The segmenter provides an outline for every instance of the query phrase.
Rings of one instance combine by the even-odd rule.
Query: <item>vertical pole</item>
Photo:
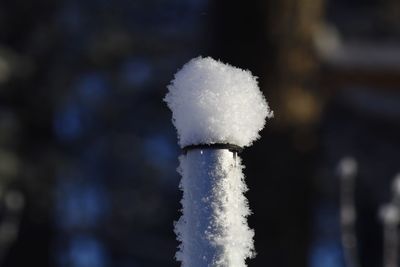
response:
[[[399,258],[398,256],[399,242],[399,238],[398,227],[400,220],[400,174],[397,174],[393,180],[392,185],[392,193],[393,195],[391,203],[382,206],[380,210],[380,217],[383,223],[383,267],[397,267]]]
[[[398,257],[397,253],[398,247],[398,233],[397,224],[389,223],[385,223],[384,226],[384,267],[398,267]]]
[[[400,213],[398,207],[392,203],[388,203],[390,204],[383,205],[380,210],[379,214],[381,219],[383,223],[383,267],[398,267],[398,250],[399,246],[398,241],[399,236],[398,235],[398,226],[400,219]]]
[[[356,233],[355,228],[356,219],[355,196],[355,181],[357,165],[354,159],[350,158],[345,158],[339,163],[340,179],[340,213],[341,233],[342,245],[344,250],[345,262],[347,267],[359,267],[357,241]]]
[[[175,74],[174,79],[168,87],[169,91],[164,99],[173,113],[173,121],[178,133],[179,144],[186,153],[180,157],[180,171],[182,178],[180,186],[183,192],[182,207],[182,216],[174,227],[180,243],[180,249],[176,255],[177,260],[182,262],[182,267],[245,267],[247,258],[254,256],[253,239],[254,233],[247,225],[247,217],[250,213],[244,193],[247,189],[242,171],[241,158],[229,150],[236,150],[252,145],[259,137],[259,131],[264,127],[266,118],[271,118],[273,114],[260,90],[256,79],[251,73],[213,59],[198,57],[189,61]]]
[[[182,178],[180,186],[183,191],[182,208],[184,213],[175,226],[175,230],[181,243],[180,250],[177,254],[177,259],[182,262],[182,267],[242,267],[246,266],[244,259],[253,255],[253,239],[254,233],[247,225],[246,218],[250,213],[244,193],[247,189],[244,180],[240,158],[236,154],[226,149],[211,149],[196,149],[187,151],[186,155],[180,157],[180,171]]]

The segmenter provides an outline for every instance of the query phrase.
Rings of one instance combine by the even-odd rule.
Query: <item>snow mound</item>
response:
[[[179,143],[182,148],[188,145],[223,143],[237,145],[243,147],[249,146],[259,138],[259,131],[264,128],[266,117],[271,118],[273,114],[259,88],[257,80],[249,71],[240,69],[213,59],[209,57],[197,57],[185,64],[175,75],[174,79],[168,87],[169,91],[164,100],[173,113],[173,121],[178,133]]]

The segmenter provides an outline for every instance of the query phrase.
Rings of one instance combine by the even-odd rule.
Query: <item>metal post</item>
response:
[[[180,157],[181,187],[183,191],[183,215],[177,223],[175,229],[181,242],[180,251],[177,255],[178,260],[182,261],[182,267],[210,267],[231,266],[238,267],[245,266],[245,258],[251,256],[253,249],[252,245],[253,231],[248,228],[245,217],[250,213],[247,205],[247,201],[243,194],[247,189],[243,180],[242,167],[240,163],[240,158],[236,157],[237,154],[226,149],[193,149]]]

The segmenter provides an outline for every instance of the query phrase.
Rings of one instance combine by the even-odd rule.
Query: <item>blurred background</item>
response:
[[[170,267],[179,265],[174,259],[177,244],[172,224],[179,216],[181,192],[177,189],[180,177],[176,171],[180,152],[170,112],[163,101],[167,85],[179,67],[192,58],[200,55],[213,57],[253,72],[276,115],[262,132],[262,139],[243,152],[246,180],[250,190],[247,194],[253,214],[249,218],[249,225],[255,229],[256,258],[248,261],[248,266],[301,267],[383,267],[384,224],[378,214],[381,206],[392,201],[392,180],[400,170],[400,0],[268,0],[261,1],[211,0],[85,0],[0,0],[0,266],[103,267]],[[394,209],[392,231],[397,236],[398,210]]]

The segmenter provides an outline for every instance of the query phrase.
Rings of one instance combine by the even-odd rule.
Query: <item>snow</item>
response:
[[[395,204],[390,203],[382,206],[379,211],[379,216],[384,223],[387,224],[398,224],[400,220],[400,212],[398,208]]]
[[[249,146],[260,137],[259,133],[264,127],[266,118],[271,118],[273,114],[259,88],[257,80],[248,70],[243,70],[210,58],[197,57],[185,64],[175,75],[174,79],[168,87],[169,91],[164,99],[173,113],[173,122],[178,132],[179,143],[181,147],[189,145],[221,143],[227,143],[244,147]]]
[[[246,267],[246,259],[255,256],[253,240],[254,232],[247,224],[247,217],[250,213],[247,200],[244,195],[247,189],[242,171],[244,167],[239,156],[227,149],[213,147],[202,149],[198,148],[190,150],[180,157],[180,166],[178,170],[182,176],[180,187],[183,192],[182,207],[182,215],[175,225],[175,231],[180,242],[179,250],[176,255],[177,260],[182,262],[182,267]],[[210,58],[197,57],[188,62],[175,75],[174,79],[168,87],[169,91],[164,100],[172,111],[173,121],[178,133],[179,144],[182,148],[189,145],[210,144],[229,144],[244,147],[249,146],[260,137],[259,133],[264,127],[266,118],[271,118],[273,114],[258,86],[257,79],[249,71],[240,69]]]
[[[177,260],[182,261],[182,267],[246,267],[245,259],[254,256],[253,237],[254,233],[247,225],[246,217],[250,214],[247,201],[244,194],[247,190],[242,170],[243,166],[239,157],[234,157],[233,153],[225,149],[208,149],[202,150],[189,150],[186,155],[180,156],[180,166],[179,171],[182,175],[181,186],[183,193],[182,205],[183,209],[183,215],[175,225],[175,231],[181,244],[176,256]]]
[[[345,157],[339,162],[339,166],[338,168],[339,174],[342,179],[353,179],[357,172],[357,163],[355,159],[351,157]]]

